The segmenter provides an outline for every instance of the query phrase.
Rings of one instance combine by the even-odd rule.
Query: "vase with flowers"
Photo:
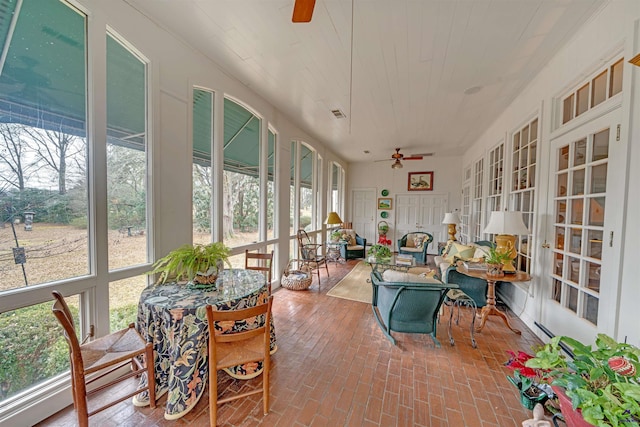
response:
[[[640,377],[638,373],[640,368],[640,349],[630,344],[617,342],[612,338],[604,334],[598,334],[594,348],[569,337],[563,336],[554,337],[531,358],[525,361],[525,367],[549,371],[544,380],[553,385],[554,391],[561,397],[567,396],[565,403],[560,399],[561,410],[568,426],[591,425],[602,427],[613,426],[636,427],[640,426]],[[580,424],[584,421],[577,421],[575,417],[582,418],[587,424]],[[572,356],[568,356],[568,349]]]

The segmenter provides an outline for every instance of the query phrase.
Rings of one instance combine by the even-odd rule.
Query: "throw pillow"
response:
[[[486,255],[487,257],[489,250],[489,248],[485,246],[477,245],[473,245],[475,246],[475,250],[472,258],[471,261],[478,262],[482,262],[482,261]]]
[[[411,233],[406,235],[406,240],[405,247],[413,248],[416,246],[414,240],[414,235]]]
[[[413,239],[414,245],[417,249],[422,249],[424,238],[424,236],[420,235],[415,235]]]
[[[444,258],[446,258],[454,242],[455,241],[449,240],[446,244],[441,255]]]
[[[426,277],[421,275],[398,271],[392,270],[385,270],[382,275],[383,281],[388,282],[396,282],[419,283],[441,283],[440,281],[434,278],[430,277]]]
[[[468,246],[455,242],[454,242],[449,250],[445,260],[451,264],[453,264],[457,259],[461,259],[466,261],[473,258],[475,250],[475,246]]]

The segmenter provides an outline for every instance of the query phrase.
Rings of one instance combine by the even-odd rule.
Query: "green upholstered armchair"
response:
[[[427,260],[427,246],[434,240],[431,234],[423,232],[413,232],[411,233],[407,233],[398,240],[398,252],[401,254],[410,254],[420,263],[426,264]]]
[[[354,230],[350,229],[340,229],[339,231],[343,236],[346,235],[353,240],[346,243],[340,246],[340,253],[342,258],[346,260],[351,259],[362,258],[366,258],[366,239],[359,236]]]
[[[386,337],[395,345],[396,341],[391,335],[391,331],[397,332],[430,334],[436,347],[441,347],[436,337],[437,316],[446,294],[450,290],[458,287],[454,284],[446,284],[436,279],[426,280],[422,283],[397,281],[384,281],[382,275],[377,271],[372,271],[371,278],[373,290],[372,309],[376,320]],[[403,274],[410,276],[408,272]]]

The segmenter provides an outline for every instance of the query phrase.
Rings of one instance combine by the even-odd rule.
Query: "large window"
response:
[[[459,230],[459,235],[461,243],[467,243],[470,241],[469,228],[471,213],[471,167],[466,167],[463,176],[462,199],[462,206],[460,218],[461,222]]]
[[[338,212],[342,217],[344,213],[342,207],[344,190],[343,189],[344,171],[340,165],[336,163],[331,163],[331,172],[330,195],[330,199],[328,209],[330,211]]]
[[[291,231],[291,236],[294,237],[298,229],[302,228],[309,232],[312,238],[314,237],[312,232],[317,231],[321,226],[322,220],[319,216],[319,199],[318,195],[321,191],[321,185],[318,181],[319,172],[317,169],[318,164],[322,164],[316,151],[304,143],[299,141],[292,141],[291,146],[291,152],[290,169],[291,167],[290,183]],[[295,252],[291,252],[290,256],[295,257]]]
[[[211,242],[212,233],[211,229],[212,219],[212,165],[213,119],[213,102],[214,96],[212,92],[201,89],[193,89],[193,117],[192,121],[193,131],[193,168],[192,172],[193,192],[192,196],[193,204],[192,210],[193,232],[193,243],[207,244]]]
[[[482,240],[483,233],[482,235],[483,226],[482,222],[483,192],[483,181],[484,163],[483,159],[479,159],[474,165],[473,171],[472,206],[470,220],[470,234],[472,242]]]
[[[536,117],[512,135],[512,172],[510,200],[512,210],[521,211],[525,225],[529,228],[531,234],[518,236],[516,265],[517,269],[531,273],[532,253],[533,246],[534,212],[534,207],[536,184],[536,178],[538,139],[538,120]]]
[[[562,124],[565,124],[608,99],[614,96],[622,91],[622,84],[624,59],[620,58],[596,74],[588,81],[567,96],[562,101]]]
[[[108,270],[122,269],[144,264],[148,261],[147,193],[147,169],[146,130],[147,124],[146,89],[147,85],[146,70],[146,62],[129,47],[112,35],[107,35],[107,75],[107,141],[106,145],[108,244]],[[144,275],[116,280],[109,283],[109,297],[110,327],[112,331],[121,329],[136,320],[138,302],[140,293],[148,281],[148,277]]]
[[[490,218],[491,211],[498,211],[502,210],[503,178],[504,148],[504,143],[500,143],[498,146],[489,152],[488,173],[488,193],[486,207],[486,218]]]
[[[194,88],[192,111],[193,158],[192,181],[193,188],[192,201],[193,243],[205,244],[217,239],[212,227],[221,217],[223,226],[222,239],[226,245],[232,248],[244,248],[266,251],[268,246],[255,244],[275,238],[277,143],[277,135],[274,129],[263,127],[268,125],[249,109],[230,99],[224,99],[223,169],[222,181],[217,183],[214,177],[214,135],[214,93],[208,89]],[[212,210],[214,188],[222,190],[222,210]],[[244,265],[244,252],[236,249],[230,261],[233,266],[239,267]]]
[[[35,285],[56,281],[62,283],[73,278],[77,281],[91,273],[89,234],[90,227],[87,122],[86,16],[63,1],[3,2],[0,42],[7,56],[0,66],[0,270],[2,274],[0,294],[11,295],[15,298],[0,298],[0,346],[3,352],[0,362],[0,410],[20,396],[20,392],[43,383],[68,369],[68,349],[51,311],[51,303],[41,303],[34,294],[40,287]],[[80,297],[66,298],[74,313],[79,313]]]
[[[146,175],[146,63],[112,36],[108,34],[107,39],[107,190],[109,237],[109,270],[147,263],[147,196]]]

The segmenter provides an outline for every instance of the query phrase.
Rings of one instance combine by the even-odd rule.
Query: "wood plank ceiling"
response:
[[[182,0],[178,1],[126,0],[130,4],[210,58],[229,74],[239,79],[282,111],[303,129],[348,161],[365,161],[390,157],[395,147],[403,147],[404,154],[434,152],[436,156],[461,154],[475,141],[547,62],[603,4],[601,0],[352,0],[317,0],[312,21],[304,24],[291,23],[293,0]],[[331,112],[340,109],[348,117],[337,120]]]

